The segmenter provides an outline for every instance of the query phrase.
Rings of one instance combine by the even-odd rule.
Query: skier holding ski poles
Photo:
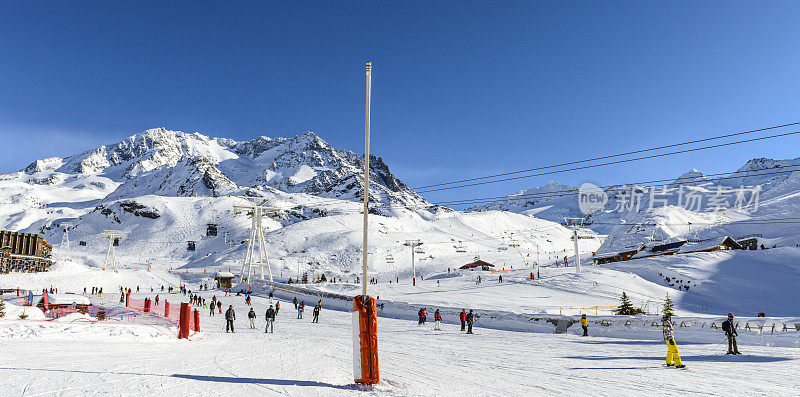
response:
[[[674,328],[671,320],[672,312],[671,310],[666,310],[664,315],[662,318],[662,323],[663,337],[668,347],[668,351],[666,359],[666,367],[684,368],[686,367],[682,363],[680,356],[674,337]]]
[[[722,323],[722,328],[726,335],[728,343],[728,350],[726,354],[731,355],[738,355],[742,354],[738,351],[738,347],[736,339],[738,333],[733,322],[734,316],[731,312],[730,314],[729,312],[727,320]]]

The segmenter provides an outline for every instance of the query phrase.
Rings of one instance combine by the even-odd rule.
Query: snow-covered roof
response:
[[[233,273],[229,272],[218,272],[215,274],[215,278],[231,278],[235,277]]]
[[[81,295],[73,294],[48,294],[48,303],[56,305],[70,305],[74,302],[79,305],[91,305],[90,300],[86,297]]]
[[[713,250],[720,246],[725,245],[729,246],[735,249],[741,249],[741,245],[728,236],[725,236],[716,238],[697,241],[680,240],[651,247],[650,249],[642,251],[633,256],[632,259],[636,259],[653,256],[661,255],[689,253]]]
[[[624,253],[637,252],[642,250],[647,247],[643,244],[638,246],[634,246],[626,247],[616,251],[605,252],[600,254],[595,255],[594,259],[600,259],[609,258],[613,257],[618,256]]]
[[[679,251],[681,253],[687,253],[711,250],[723,245],[727,245],[737,249],[741,249],[741,245],[734,240],[728,236],[723,237],[695,242],[689,242],[681,247]]]

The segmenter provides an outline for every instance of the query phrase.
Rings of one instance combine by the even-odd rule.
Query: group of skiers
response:
[[[685,368],[685,366],[682,362],[675,338],[675,332],[672,319],[673,311],[670,309],[666,309],[661,319],[662,325],[662,335],[667,346],[666,367]],[[729,312],[727,318],[722,324],[722,328],[726,335],[728,346],[727,355],[740,355],[736,339],[738,335],[734,321],[734,315]],[[588,322],[586,314],[582,314],[580,321],[583,332],[583,336],[588,336]]]
[[[296,297],[294,297],[293,302],[295,309],[297,312],[297,319],[302,319],[305,307],[305,301],[298,301]],[[312,323],[319,323],[319,316],[322,306],[322,302],[320,299],[314,307],[312,312],[313,316],[312,319]]]
[[[475,319],[475,315],[471,309],[467,314],[466,309],[462,309],[461,313],[459,313],[459,318],[461,325],[461,331],[466,331],[467,334],[473,334],[472,330]],[[427,323],[427,316],[428,312],[426,307],[422,307],[418,312],[418,325],[422,325]],[[436,309],[434,313],[434,330],[441,330],[442,315],[439,309]]]
[[[265,328],[265,333],[274,333],[274,323],[280,309],[280,301],[276,301],[274,305],[270,304],[265,314],[266,325]],[[226,325],[226,332],[235,333],[234,327],[235,315],[235,311],[231,304],[225,313]],[[293,303],[298,313],[297,319],[301,319],[304,311],[305,305],[304,301],[298,301],[295,296]],[[319,323],[319,317],[323,302],[319,300],[313,310],[313,314],[312,323]],[[253,307],[251,305],[248,315],[250,325],[250,329],[256,329],[256,325],[255,321],[257,316]],[[214,316],[214,310],[216,306],[221,314],[222,303],[218,301],[217,297],[213,296],[211,302],[211,309],[210,316]],[[248,293],[245,300],[249,307],[252,302]]]

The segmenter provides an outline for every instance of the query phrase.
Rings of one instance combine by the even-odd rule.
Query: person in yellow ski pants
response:
[[[676,343],[674,339],[666,340],[666,343],[668,348],[668,352],[666,358],[666,364],[669,366],[675,365],[677,367],[682,367],[682,363],[678,349]]]
[[[674,337],[674,330],[671,319],[672,314],[672,310],[667,310],[662,318],[662,326],[663,336],[668,348],[668,352],[666,358],[666,365],[669,367],[683,368],[685,367],[682,363],[678,349]]]

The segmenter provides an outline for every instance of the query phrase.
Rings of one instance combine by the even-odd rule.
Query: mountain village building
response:
[[[21,273],[32,273],[45,271],[49,270],[52,263],[51,256],[52,247],[41,235],[35,234],[6,231],[0,230],[0,273],[20,272]]]

